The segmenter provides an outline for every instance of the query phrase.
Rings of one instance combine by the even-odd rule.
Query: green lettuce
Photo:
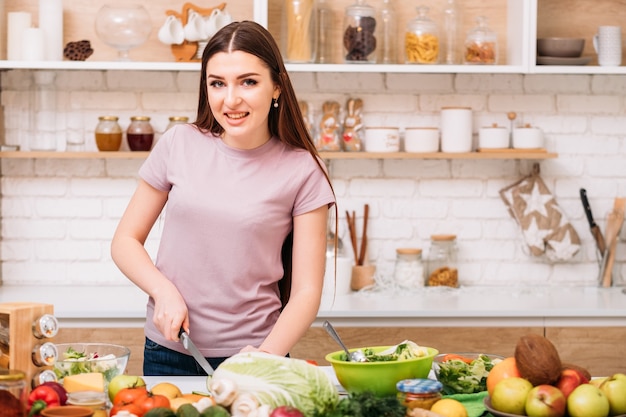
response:
[[[236,385],[237,395],[246,393],[252,395],[260,404],[269,406],[273,408],[284,405],[292,406],[298,409],[307,417],[324,414],[334,409],[339,401],[338,390],[329,377],[322,369],[303,360],[290,358],[259,352],[247,352],[237,354],[229,358],[217,367],[212,377],[209,377],[208,386],[213,382],[223,380],[232,382]]]

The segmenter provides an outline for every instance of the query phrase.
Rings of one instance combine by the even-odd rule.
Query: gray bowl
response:
[[[581,38],[571,38],[551,37],[549,38],[541,38],[537,39],[537,55],[544,57],[556,57],[575,58],[580,57],[583,51],[585,43],[585,39]]]

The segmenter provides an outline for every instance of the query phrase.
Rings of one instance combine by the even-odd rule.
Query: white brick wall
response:
[[[497,191],[529,173],[533,162],[512,160],[332,160],[329,165],[339,203],[340,234],[350,254],[344,210],[357,211],[359,231],[364,203],[370,204],[369,257],[384,278],[392,274],[396,247],[419,246],[427,255],[431,233],[453,233],[458,235],[461,280],[467,285],[595,285],[597,270],[595,249],[579,199],[579,187],[587,188],[598,223],[602,226],[616,196],[626,196],[626,76],[613,75],[425,74],[379,74],[295,73],[292,78],[301,99],[306,99],[317,117],[325,100],[334,99],[343,104],[350,96],[364,99],[364,118],[367,125],[438,126],[441,106],[464,105],[474,108],[474,129],[495,122],[508,127],[507,111],[517,111],[518,122],[531,123],[544,129],[549,150],[560,153],[558,159],[541,162],[541,174],[583,241],[583,249],[569,262],[556,264],[528,255],[517,226],[508,213]],[[126,283],[109,258],[109,241],[136,183],[136,174],[142,160],[5,159],[1,161],[1,242],[2,279],[5,285],[45,283],[87,285]],[[96,150],[93,133],[99,115],[117,114],[124,129],[133,115],[149,115],[156,130],[161,133],[172,115],[187,115],[193,120],[197,103],[198,75],[190,72],[58,71],[55,82],[58,90],[59,151],[64,149],[64,128],[71,115],[82,123],[87,149]],[[27,147],[29,91],[32,85],[32,71],[16,70],[1,73],[6,140]],[[625,277],[626,245],[619,240],[616,269]],[[155,255],[161,228],[158,223],[146,246]]]

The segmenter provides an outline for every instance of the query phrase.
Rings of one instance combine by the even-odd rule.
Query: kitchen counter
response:
[[[398,293],[391,290],[360,292],[323,299],[316,325],[327,319],[340,326],[461,326],[468,325],[493,326],[626,326],[626,295],[621,288],[602,288],[580,287],[565,288],[551,287],[474,287],[455,289],[430,287],[419,291]],[[86,286],[0,286],[0,302],[27,301],[53,304],[56,316],[63,327],[142,327],[145,320],[146,295],[133,285],[96,287]]]

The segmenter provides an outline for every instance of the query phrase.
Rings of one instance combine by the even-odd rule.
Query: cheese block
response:
[[[81,374],[72,375],[64,377],[63,382],[63,386],[68,393],[80,391],[91,391],[104,392],[104,377],[102,373],[83,373]]]

